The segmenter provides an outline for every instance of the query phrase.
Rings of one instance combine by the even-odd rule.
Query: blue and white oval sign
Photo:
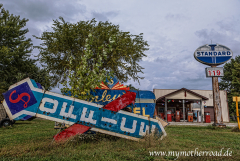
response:
[[[233,54],[231,50],[227,47],[223,45],[217,44],[205,44],[207,45],[200,46],[194,53],[194,55],[195,59],[201,63],[208,65],[214,65],[216,66],[224,63],[230,59],[232,58]]]

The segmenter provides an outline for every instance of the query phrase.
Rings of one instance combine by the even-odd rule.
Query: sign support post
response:
[[[214,113],[214,124],[212,125],[217,126],[225,126],[227,125],[223,124],[222,113],[221,103],[220,94],[218,81],[218,77],[212,77],[212,81],[213,97]]]

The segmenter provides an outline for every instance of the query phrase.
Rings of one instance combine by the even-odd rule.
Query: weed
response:
[[[239,127],[237,126],[231,129],[233,130],[230,131],[235,132],[240,132]]]

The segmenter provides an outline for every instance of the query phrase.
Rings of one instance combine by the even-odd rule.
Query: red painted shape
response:
[[[104,106],[103,108],[109,110],[117,112],[122,109],[128,105],[133,103],[133,104],[135,103],[136,93],[128,91],[126,91],[126,93],[120,97]]]
[[[130,90],[130,88],[126,86],[125,86],[122,84],[119,83],[119,81],[116,85],[111,88],[111,90]],[[102,86],[100,88],[98,87],[94,88],[97,89],[109,89],[108,85],[107,87],[103,82],[99,85]]]
[[[11,98],[13,93],[16,93],[16,90],[15,90],[10,94],[9,99],[9,101],[12,103],[16,103],[20,101],[20,100],[24,102],[24,108],[28,107],[27,106],[27,104],[30,100],[30,95],[27,93],[22,93],[19,95],[17,96],[19,97],[14,100]],[[25,101],[21,98],[25,96],[26,96],[28,97],[28,101]]]
[[[134,104],[135,103],[136,93],[128,91],[126,91],[126,93],[120,97],[104,106],[103,108],[109,110],[116,112],[117,112],[125,107],[130,104]],[[59,133],[54,136],[55,141],[63,141],[69,138],[69,137],[73,136],[77,134],[82,134],[92,128],[84,125],[77,124],[73,124],[73,125]]]
[[[130,88],[125,86],[122,84],[120,84],[119,82],[113,87],[111,88],[114,90],[130,90]]]
[[[73,124],[73,125],[57,134],[54,137],[55,141],[63,141],[67,139],[72,136],[76,135],[77,134],[81,134],[89,130],[91,128],[89,127],[84,125],[78,124]]]

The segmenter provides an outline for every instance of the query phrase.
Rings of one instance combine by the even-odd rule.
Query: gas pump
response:
[[[175,120],[176,122],[180,122],[180,111],[176,111],[175,116]]]
[[[172,122],[172,117],[171,110],[168,110],[167,113],[167,120],[168,122]]]

